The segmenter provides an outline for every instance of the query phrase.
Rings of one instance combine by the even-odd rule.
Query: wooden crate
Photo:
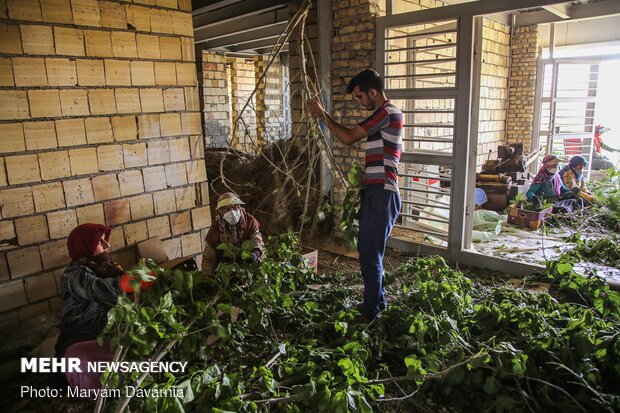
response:
[[[552,212],[553,207],[550,207],[541,211],[534,211],[522,209],[515,207],[511,207],[508,214],[507,222],[518,226],[527,227],[534,229],[539,229],[546,216]]]

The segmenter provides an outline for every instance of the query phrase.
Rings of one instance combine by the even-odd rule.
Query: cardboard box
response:
[[[157,237],[154,237],[137,244],[138,252],[140,258],[149,258],[156,262],[161,268],[168,269],[178,269],[184,271],[189,271],[197,269],[196,263],[193,257],[180,257],[169,259],[163,247],[161,240]]]
[[[314,273],[317,273],[318,267],[318,250],[308,247],[302,246],[302,254],[303,258],[307,261],[307,267],[312,268]]]
[[[522,209],[515,207],[511,207],[508,214],[507,222],[518,226],[527,227],[534,229],[539,229],[546,216],[552,212],[553,207],[550,207],[544,210],[540,211],[533,211]]]

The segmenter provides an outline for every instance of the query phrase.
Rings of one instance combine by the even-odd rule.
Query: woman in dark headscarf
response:
[[[113,355],[107,346],[100,346],[96,339],[106,325],[108,310],[115,305],[121,292],[133,292],[130,283],[131,277],[126,275],[121,267],[110,260],[109,243],[111,228],[105,225],[88,223],[80,225],[72,230],[67,241],[68,251],[72,261],[65,270],[61,278],[60,294],[62,306],[62,319],[61,332],[56,345],[56,357],[73,357],[81,359],[82,373],[66,373],[66,378],[71,386],[77,386],[82,389],[93,389],[100,388],[99,373],[87,373],[85,365],[86,361],[111,361]]]
[[[579,190],[578,196],[589,203],[594,202],[594,198],[588,190],[583,174],[584,169],[588,164],[586,159],[582,156],[577,155],[571,158],[568,165],[564,166],[559,173],[565,186],[570,190],[577,187]]]
[[[531,184],[526,196],[528,199],[539,202],[543,200],[551,201],[555,203],[554,212],[562,211],[567,212],[571,212],[577,205],[577,201],[574,194],[565,186],[558,172],[558,167],[559,159],[554,155],[549,154],[543,158],[542,165]]]
[[[221,252],[216,249],[222,243],[229,243],[234,245],[239,248],[244,241],[250,240],[254,242],[254,247],[250,259],[253,261],[259,261],[264,250],[264,244],[260,230],[259,221],[242,207],[243,203],[236,194],[229,192],[219,196],[216,208],[215,222],[208,231],[206,238],[206,246],[203,254],[202,271],[206,274],[210,275],[214,274],[215,269],[222,258]]]

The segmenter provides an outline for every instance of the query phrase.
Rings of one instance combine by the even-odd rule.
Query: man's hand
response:
[[[334,120],[324,109],[321,103],[315,99],[309,99],[306,104],[308,112],[315,118],[323,117],[325,121],[325,124],[333,135],[337,137],[344,145],[351,145],[359,141],[367,136],[366,131],[361,126],[349,127],[344,126]]]
[[[318,118],[322,116],[324,112],[324,109],[319,101],[315,99],[309,99],[306,104],[307,106],[308,111],[314,118]]]

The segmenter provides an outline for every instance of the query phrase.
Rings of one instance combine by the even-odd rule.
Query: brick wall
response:
[[[206,176],[197,89],[190,0],[146,0],[133,2],[85,0],[8,0],[0,2],[0,329],[13,328],[30,317],[59,308],[58,280],[69,260],[65,240],[72,228],[87,221],[112,225],[111,245],[116,260],[127,266],[135,262],[134,244],[151,236],[160,236],[170,257],[201,254],[204,231],[210,224],[209,208],[203,204]]]
[[[204,120],[205,142],[207,147],[212,148],[227,148],[229,143],[230,137],[231,114],[229,89],[226,60],[225,56],[207,52],[203,52],[202,56],[203,68],[203,80]]]
[[[283,70],[285,69],[281,63],[280,57],[276,59],[269,68],[266,75],[257,92],[257,132],[259,142],[265,143],[269,143],[277,141],[286,137],[286,127],[284,121],[284,109],[286,97],[283,85]],[[268,55],[255,59],[255,75],[257,83],[265,71],[269,59]]]
[[[509,91],[509,105],[507,125],[507,142],[524,142],[525,151],[531,150],[531,140],[532,134],[537,65],[536,61],[538,56],[539,43],[537,26],[518,27],[513,36],[511,54],[512,62]]]
[[[376,46],[375,31],[375,16],[384,15],[384,2],[373,0],[362,0],[360,1],[333,1],[333,12],[334,37],[332,47],[332,113],[336,120],[346,125],[353,125],[358,123],[370,114],[356,102],[350,94],[346,95],[346,87],[350,79],[360,71],[366,68],[374,67]],[[333,146],[334,156],[339,160],[342,170],[346,172],[353,161],[363,164],[364,160],[364,142],[348,147],[336,142]],[[400,12],[406,10],[411,11],[443,6],[443,2],[432,0],[410,0],[408,1],[397,1],[395,11]],[[340,205],[344,199],[344,190],[340,182],[334,181],[333,202]]]
[[[376,46],[375,41],[375,18],[379,13],[379,8],[375,1],[349,1],[333,1],[333,15],[334,35],[332,46],[332,114],[336,120],[346,125],[355,125],[368,116],[369,112],[360,106],[346,90],[349,80],[359,72],[370,67],[374,67]],[[333,148],[334,157],[339,161],[341,169],[346,173],[353,161],[363,166],[364,160],[364,142],[348,147],[334,139]],[[332,202],[341,205],[344,199],[344,188],[341,182],[334,180],[334,185]]]
[[[227,148],[230,142],[232,121],[236,118],[261,77],[268,62],[268,56],[257,56],[252,60],[228,57],[208,52],[203,52],[204,112],[205,119],[206,147]],[[236,150],[254,152],[253,140],[259,145],[279,140],[285,137],[284,108],[287,103],[283,86],[283,67],[279,58],[270,67],[262,83],[251,100],[251,104],[245,109],[243,119],[248,128],[251,139],[245,135],[245,125],[239,121],[235,145]]]
[[[480,85],[480,110],[479,114],[477,159],[476,164],[479,170],[486,160],[497,158],[497,146],[504,143],[506,139],[506,113],[507,109],[510,43],[510,30],[509,26],[484,18],[483,23],[482,60]],[[489,159],[489,151],[491,151],[491,155]]]
[[[256,96],[249,97],[255,87],[255,65],[253,60],[242,58],[227,58],[231,65],[231,86],[232,120],[234,121],[238,116],[245,104],[250,99],[250,103],[243,113],[241,118],[234,129],[233,144],[235,149],[245,152],[253,152],[254,146],[253,142],[257,142],[256,100]]]
[[[337,120],[346,125],[354,125],[367,116],[368,112],[359,106],[350,95],[346,95],[346,86],[351,77],[366,68],[375,66],[375,16],[385,15],[383,8],[385,2],[372,0],[350,1],[333,1],[333,14],[334,36],[332,47],[332,113]],[[497,152],[497,145],[506,141],[506,112],[508,92],[509,27],[484,18],[483,39],[483,58],[481,87],[481,108],[479,130],[478,165],[482,164],[488,155],[489,148],[493,150],[495,157]],[[333,145],[334,153],[344,171],[354,161],[362,163],[364,158],[363,143],[348,148],[336,141]],[[399,13],[444,6],[444,2],[432,0],[400,0],[395,3],[394,13]],[[295,42],[291,42],[291,78],[299,77],[299,62]],[[339,182],[335,181],[333,202],[340,204],[343,200],[344,192]],[[299,122],[301,108],[300,99],[293,98],[293,122]],[[299,87],[297,83],[293,83],[293,88]],[[314,24],[313,15],[309,23]]]
[[[255,105],[256,126],[257,144],[262,145],[266,144],[266,121],[267,111],[265,98],[268,91],[266,88],[266,83],[267,77],[265,74],[265,69],[268,61],[265,56],[255,56],[254,61],[254,66],[255,86],[258,86],[255,93]],[[261,80],[264,74],[266,77]],[[270,70],[274,70],[271,67]]]

